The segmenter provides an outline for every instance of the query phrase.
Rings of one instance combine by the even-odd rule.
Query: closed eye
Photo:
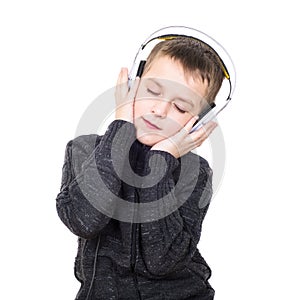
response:
[[[148,88],[147,87],[147,92],[155,96],[158,96],[162,93],[154,91]]]
[[[177,105],[174,103],[175,108],[181,113],[185,113],[186,111],[182,109]]]

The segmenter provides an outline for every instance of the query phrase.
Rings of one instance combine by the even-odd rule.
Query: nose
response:
[[[157,116],[157,117],[164,118],[167,116],[170,105],[171,104],[167,101],[165,100],[155,100],[153,103],[151,110],[151,112]]]

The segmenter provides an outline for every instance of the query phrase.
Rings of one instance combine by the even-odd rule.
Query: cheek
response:
[[[149,101],[141,100],[136,99],[134,103],[134,110],[135,116],[136,118],[141,116],[149,112]]]
[[[176,127],[176,131],[177,131],[183,128],[190,119],[192,117],[191,115],[186,113],[187,114],[176,114],[168,116],[170,117],[171,128],[172,127],[174,127],[174,131]]]

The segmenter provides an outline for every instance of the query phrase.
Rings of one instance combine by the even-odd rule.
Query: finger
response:
[[[139,86],[140,81],[140,77],[136,77],[132,86],[130,89],[128,96],[130,100],[134,100],[134,99],[136,96],[137,91]]]
[[[127,83],[128,79],[128,69],[124,67],[122,67],[119,74],[117,82],[118,85],[120,85],[124,83]]]
[[[185,135],[190,133],[191,130],[196,121],[200,118],[199,117],[198,115],[194,116],[184,125],[184,127],[178,132],[180,132]]]
[[[213,121],[210,121],[208,122],[203,126],[204,130],[209,131],[210,131],[210,132],[214,130],[218,125],[217,123]]]
[[[205,124],[198,130],[194,132],[196,137],[197,138],[203,141],[207,138],[218,125],[216,122],[210,121]]]
[[[118,78],[117,82],[116,91],[116,96],[121,99],[125,98],[126,94],[127,96],[128,88],[128,69],[126,68],[121,68]]]
[[[197,115],[195,116],[194,116],[178,131],[173,137],[180,143],[184,141],[184,139],[186,143],[188,141],[189,145],[192,144],[194,144],[195,139],[191,133],[190,135],[190,131],[193,126],[194,123],[198,120],[199,116]],[[185,139],[188,138],[187,140]]]
[[[199,118],[199,116],[197,115],[195,116],[194,116],[188,121],[184,127],[189,133],[195,123]]]

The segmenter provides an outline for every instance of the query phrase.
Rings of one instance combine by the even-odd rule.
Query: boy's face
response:
[[[193,116],[198,115],[205,102],[203,99],[207,92],[207,83],[202,81],[200,77],[197,81],[190,75],[185,74],[180,62],[175,61],[167,56],[162,56],[155,59],[152,63],[148,71],[143,74],[136,97],[134,105],[134,122],[137,132],[137,139],[145,145],[152,146],[160,141],[173,135],[181,129]]]

